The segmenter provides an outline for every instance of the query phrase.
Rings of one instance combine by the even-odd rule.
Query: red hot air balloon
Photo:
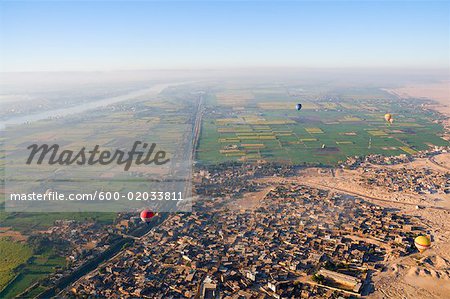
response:
[[[150,222],[150,221],[155,215],[155,213],[149,210],[146,209],[144,210],[140,213],[140,217],[142,221],[146,223]]]

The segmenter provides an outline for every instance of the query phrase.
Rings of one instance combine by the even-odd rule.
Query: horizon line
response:
[[[218,67],[196,68],[158,68],[126,69],[118,68],[120,69],[96,70],[27,70],[9,71],[0,71],[0,74],[7,74],[52,73],[102,73],[125,72],[137,72],[160,71],[166,72],[175,71],[232,71],[255,70],[259,70],[263,69],[270,70],[409,70],[444,71],[449,71],[449,77],[450,75],[450,66],[438,67],[429,67],[407,66],[399,67],[401,66],[348,66],[350,67],[340,66],[327,67],[323,66],[304,66],[306,67],[298,66],[250,66],[246,67]]]

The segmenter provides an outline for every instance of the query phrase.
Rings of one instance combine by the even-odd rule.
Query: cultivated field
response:
[[[16,276],[15,269],[19,266],[27,261],[31,257],[32,253],[31,249],[26,245],[16,242],[12,242],[5,238],[1,238],[0,241],[0,256],[2,260],[0,264],[0,293],[8,284],[8,282]]]
[[[245,90],[221,92],[219,96],[207,103],[197,155],[197,160],[201,163],[212,164],[231,160],[246,161],[266,160],[271,161],[282,161],[295,164],[321,165],[334,165],[349,156],[375,154],[380,154],[388,156],[404,154],[409,155],[436,146],[448,146],[448,142],[441,138],[444,128],[437,122],[442,116],[430,110],[423,109],[424,100],[416,99],[402,100],[394,99],[387,93],[378,92],[376,97],[364,92],[351,91],[338,97],[329,98],[312,94],[292,96],[275,88],[271,90]],[[391,113],[395,119],[393,124],[385,123],[384,113]],[[296,111],[295,105],[299,101],[303,106],[302,111]]]

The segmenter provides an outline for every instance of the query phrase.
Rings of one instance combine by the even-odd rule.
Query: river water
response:
[[[147,95],[156,95],[169,86],[183,84],[181,83],[175,83],[169,84],[166,83],[162,84],[158,84],[148,88],[135,91],[123,95],[106,98],[66,108],[62,108],[44,111],[27,115],[16,116],[0,121],[0,131],[5,129],[6,126],[22,124],[51,118],[56,116],[61,117],[69,115],[81,113],[90,110],[110,105],[116,103],[133,99],[140,96]]]

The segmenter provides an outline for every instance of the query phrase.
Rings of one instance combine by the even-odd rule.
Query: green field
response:
[[[7,239],[3,238],[0,241],[0,257],[1,261],[0,266],[0,290],[3,290],[10,280],[12,280],[16,275],[15,269],[26,262],[32,256],[32,252],[31,248],[26,245],[17,242],[13,242]]]
[[[0,227],[11,227],[11,229],[19,231],[24,234],[28,234],[35,230],[43,230],[54,224],[55,220],[67,219],[80,221],[89,220],[95,220],[101,223],[108,224],[112,223],[116,216],[116,213],[97,213],[93,212],[75,213],[16,213],[18,212],[11,213],[7,213],[3,211],[0,211]]]
[[[39,255],[33,255],[25,265],[21,266],[17,276],[14,276],[13,280],[9,282],[8,286],[0,293],[0,298],[11,298],[17,296],[34,283],[39,280],[44,278],[55,271],[55,269],[59,268],[64,267],[66,262],[65,258],[56,256],[53,255],[51,250],[49,249],[43,253]],[[34,290],[37,296],[39,289]],[[33,296],[33,293],[29,295]]]
[[[440,118],[440,114],[420,109],[421,100],[397,101],[380,92],[371,93],[375,90],[351,90],[350,95],[343,94],[339,100],[303,100],[303,110],[299,111],[294,110],[296,100],[282,93],[255,90],[252,98],[239,103],[239,90],[230,94],[228,99],[226,93],[222,93],[219,99],[207,101],[207,111],[204,115],[202,130],[196,157],[199,163],[212,164],[233,160],[248,161],[262,160],[269,161],[282,161],[294,164],[323,165],[334,165],[350,156],[362,156],[370,154],[378,154],[389,156],[404,154],[412,154],[418,151],[428,149],[432,146],[449,146],[449,143],[440,137],[443,132],[443,127],[433,121]],[[388,112],[394,115],[394,124],[387,124],[384,119],[384,114]],[[250,147],[251,143],[258,144],[258,147]],[[244,95],[251,91],[240,91]],[[214,114],[208,114],[209,110]],[[229,106],[231,101],[233,107]]]

